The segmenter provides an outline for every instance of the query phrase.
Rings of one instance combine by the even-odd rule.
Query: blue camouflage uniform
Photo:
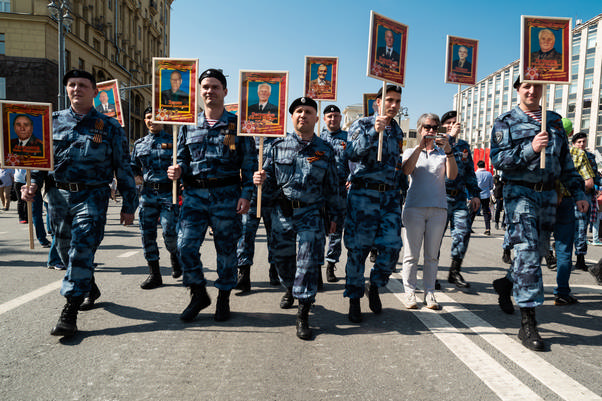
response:
[[[339,193],[334,151],[326,142],[316,135],[308,142],[302,140],[297,133],[288,133],[286,137],[276,139],[268,149],[263,168],[266,172],[266,179],[263,185],[266,195],[275,200],[272,213],[273,255],[277,270],[282,283],[285,287],[292,288],[293,297],[299,299],[301,303],[313,303],[317,291],[318,273],[324,257],[325,237],[327,230],[325,219],[335,222],[337,226],[343,224],[344,214],[341,197]]]
[[[250,204],[250,208],[248,213],[242,216],[242,232],[237,244],[237,252],[238,266],[253,265],[253,261],[255,250],[255,241],[257,232],[261,218],[257,218],[257,188],[255,186]],[[268,252],[268,263],[274,263],[272,254],[271,219],[272,204],[268,198],[262,194],[261,215],[263,219],[266,232],[266,237]],[[274,138],[270,137],[264,137],[264,158],[269,147]],[[258,146],[259,137],[256,137],[257,150]]]
[[[402,150],[403,142],[403,132],[395,120],[391,120],[391,125],[383,132],[382,161],[377,161],[378,140],[379,134],[374,130],[375,116],[360,118],[351,126],[345,154],[348,160],[354,163],[354,168],[350,175],[351,187],[347,195],[347,214],[344,237],[345,245],[347,249],[346,282],[344,296],[351,298],[361,298],[365,292],[364,279],[365,260],[371,249],[374,248],[379,252],[370,274],[370,282],[378,287],[385,286],[396,265],[402,245],[401,234],[401,199],[400,194]]]
[[[145,259],[149,261],[159,261],[159,252],[157,244],[157,220],[160,218],[165,246],[170,253],[177,253],[177,225],[179,210],[179,206],[172,203],[173,181],[167,177],[167,169],[173,162],[173,136],[162,130],[157,133],[150,133],[135,142],[131,156],[132,169],[135,176],[143,176],[144,185],[142,191],[140,201],[139,220]]]
[[[575,227],[574,245],[575,247],[575,255],[586,255],[588,247],[587,238],[587,229],[589,225],[590,215],[592,208],[592,204],[593,200],[591,194],[588,196],[589,208],[586,213],[579,212],[576,205],[574,209]],[[597,166],[594,154],[588,151],[584,151],[594,174],[594,177],[584,177],[584,179],[593,178],[595,185],[599,185],[599,177],[597,177]]]
[[[322,129],[321,138],[332,146],[335,152],[335,159],[336,163],[339,187],[339,192],[345,203],[347,191],[345,186],[349,173],[349,165],[346,159],[345,154],[348,133],[340,129],[334,132],[330,132],[326,127]],[[334,233],[329,234],[329,242],[325,260],[332,263],[338,263],[342,250],[342,240],[343,224],[339,225]]]
[[[67,269],[61,288],[61,294],[66,297],[80,297],[90,291],[94,268],[94,255],[103,237],[110,192],[109,186],[115,175],[123,200],[121,213],[133,214],[138,206],[138,198],[133,174],[130,166],[127,139],[123,130],[115,119],[106,116],[98,112],[93,108],[84,116],[78,115],[70,108],[53,113],[53,134],[54,172],[35,172],[32,176],[32,182],[40,186],[46,178],[50,219],[60,257]]]
[[[448,215],[446,224],[449,224],[450,228],[452,243],[451,244],[451,255],[452,259],[463,260],[466,252],[471,232],[471,222],[470,213],[467,204],[467,190],[471,198],[479,198],[480,191],[475,174],[473,161],[469,145],[466,141],[449,136],[448,137],[458,168],[458,174],[454,180],[446,179],[447,207]]]
[[[181,178],[184,185],[183,198],[178,236],[178,245],[183,273],[183,286],[206,285],[199,250],[204,240],[208,225],[213,228],[217,260],[218,280],[214,283],[219,290],[229,291],[236,285],[237,273],[236,243],[241,234],[241,216],[237,214],[236,208],[239,198],[251,200],[253,189],[252,175],[257,166],[257,156],[252,137],[236,137],[237,119],[236,115],[225,111],[220,118],[211,128],[206,120],[204,112],[200,113],[197,127],[183,125],[179,132],[177,152],[177,161],[182,170]]]
[[[510,279],[513,283],[513,295],[520,308],[530,308],[542,305],[544,298],[541,265],[541,258],[548,253],[550,234],[554,228],[558,195],[554,186],[557,179],[572,193],[575,200],[585,200],[583,180],[575,170],[560,115],[551,111],[547,111],[547,129],[549,140],[546,150],[546,169],[540,169],[540,155],[534,151],[531,144],[533,139],[541,130],[541,123],[528,116],[517,106],[496,119],[491,136],[491,157],[493,165],[497,170],[501,170],[505,181],[503,194],[508,225],[507,229],[509,244],[515,250],[515,257],[512,262]]]

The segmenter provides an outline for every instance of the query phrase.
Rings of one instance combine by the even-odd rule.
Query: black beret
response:
[[[147,116],[145,115],[147,114],[152,114],[152,108],[153,107],[149,106],[144,110],[143,117]]]
[[[441,118],[441,124],[445,123],[445,121],[452,118],[457,117],[457,113],[455,110],[451,110],[443,114],[443,115]]]
[[[219,80],[222,84],[224,89],[228,88],[227,87],[227,82],[225,77],[221,70],[211,68],[206,70],[201,74],[201,75],[199,79],[199,84],[201,84],[203,79],[208,78],[214,78]]]
[[[340,114],[340,109],[335,105],[327,105],[323,112],[324,115],[328,113],[335,112],[339,112]]]
[[[318,108],[317,104],[312,98],[308,97],[300,97],[293,101],[289,108],[289,113],[292,114],[297,107],[302,106],[306,106],[313,107],[316,111],[317,113]]]
[[[519,88],[521,83],[520,78],[520,74],[516,79],[514,83],[513,82],[513,86],[516,90],[517,89]]]
[[[587,134],[583,132],[579,132],[579,133],[573,135],[571,139],[572,141],[572,143],[574,143],[578,140],[583,138],[587,138]]]
[[[90,80],[94,87],[95,85],[96,87],[96,81],[93,75],[86,71],[74,69],[68,72],[67,72],[63,78],[63,86],[66,86],[69,79],[72,78],[84,78]]]
[[[393,91],[399,93],[401,96],[402,90],[401,86],[394,85],[390,84],[388,84],[386,89],[386,93]],[[382,87],[378,90],[377,94],[377,98],[378,98],[382,97]]]

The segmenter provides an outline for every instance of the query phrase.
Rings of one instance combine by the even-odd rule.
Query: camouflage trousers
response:
[[[242,232],[237,244],[237,254],[238,266],[249,265],[253,265],[253,261],[254,257],[256,236],[259,226],[261,218],[257,218],[257,204],[255,195],[251,201],[250,209],[248,213],[242,216]],[[268,263],[274,263],[272,255],[271,210],[273,208],[262,203],[261,212],[266,232],[266,237],[268,252]]]
[[[386,285],[392,272],[394,271],[402,245],[401,232],[401,209],[399,191],[394,190],[383,192],[367,189],[356,189],[352,187],[347,196],[347,215],[345,223],[344,240],[347,249],[346,280],[344,296],[351,298],[361,298],[364,294],[365,288],[364,281],[365,261],[371,249],[375,248],[378,252],[376,261],[370,273],[370,282],[378,287],[382,287]]]
[[[554,190],[537,192],[529,188],[517,185],[506,185],[504,189],[505,209],[508,223],[507,232],[509,246],[514,249],[514,258],[511,265],[511,281],[513,281],[513,297],[520,308],[540,306],[544,300],[541,264],[542,258],[548,253],[550,234],[554,229],[556,214],[557,195]]]
[[[448,201],[447,215],[446,230],[448,224],[449,226],[452,243],[451,244],[451,257],[454,259],[464,260],[471,234],[471,225],[472,225],[469,211],[465,199],[460,199],[452,202]]]
[[[288,288],[292,287],[293,296],[301,301],[313,303],[316,295],[319,269],[324,258],[325,236],[324,224],[318,207],[312,206],[294,209],[292,216],[285,216],[280,206],[276,204],[272,209],[271,219],[272,223],[272,244],[273,258],[282,284]]]
[[[217,270],[218,278],[214,285],[221,290],[231,290],[236,285],[237,273],[236,245],[241,233],[241,216],[236,213],[236,208],[240,195],[240,188],[234,184],[230,186],[209,189],[193,188],[186,188],[183,193],[183,202],[180,215],[180,221],[178,235],[178,249],[183,272],[183,285],[187,287],[193,285],[206,285],[206,280],[203,273],[203,265],[201,261],[200,248],[204,241],[207,230],[210,225],[214,233],[213,239],[217,256]]]
[[[63,263],[67,268],[61,287],[61,294],[66,297],[79,297],[90,291],[94,270],[93,266],[95,253],[103,239],[110,192],[109,185],[93,189],[71,192],[54,187],[47,190],[48,210],[58,253]]]
[[[586,255],[588,247],[587,240],[587,228],[589,224],[589,211],[585,213],[579,212],[576,206],[574,207],[575,229],[574,243],[575,251],[575,255]]]
[[[145,188],[142,193],[140,201],[139,220],[145,259],[148,261],[155,261],[159,260],[159,251],[157,241],[157,223],[160,221],[163,233],[163,239],[167,250],[171,253],[177,252],[177,226],[179,210],[179,206],[172,204],[172,192],[159,192]]]

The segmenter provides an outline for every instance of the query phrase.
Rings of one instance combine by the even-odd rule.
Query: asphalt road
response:
[[[434,312],[422,306],[416,310],[406,310],[400,300],[402,289],[400,273],[395,273],[381,297],[384,309],[381,315],[371,314],[366,299],[362,299],[363,323],[354,325],[347,320],[348,301],[342,297],[345,282],[326,283],[324,292],[319,293],[309,320],[316,336],[313,341],[300,341],[295,335],[295,309],[283,310],[277,307],[283,290],[269,285],[266,244],[263,230],[258,237],[255,264],[252,269],[252,292],[247,296],[231,296],[232,319],[218,324],[213,319],[217,289],[208,287],[213,302],[193,323],[184,324],[177,318],[190,299],[180,280],[171,279],[167,251],[161,246],[164,286],[154,290],[141,290],[138,285],[147,275],[138,227],[123,227],[118,224],[119,205],[112,202],[105,237],[95,259],[99,263],[96,275],[102,294],[96,309],[78,314],[79,333],[70,340],[49,336],[65,302],[58,292],[64,272],[46,269],[47,248],[28,248],[27,226],[18,224],[16,209],[0,213],[0,400],[462,400],[602,400],[602,289],[587,272],[574,271],[571,277],[572,289],[580,304],[560,307],[553,304],[555,272],[543,267],[546,303],[536,310],[540,333],[549,345],[547,352],[537,353],[525,349],[516,338],[520,322],[520,314],[506,315],[500,311],[490,282],[503,275],[507,266],[501,260],[502,231],[493,230],[493,236],[484,236],[482,218],[478,217],[463,269],[464,276],[473,286],[464,293],[446,282],[449,263],[449,236],[444,237],[439,276],[444,288],[435,294],[444,309]],[[201,254],[208,280],[216,279],[213,239],[208,234]],[[602,258],[601,247],[592,247],[586,259],[592,263]],[[345,253],[336,273],[344,276]]]

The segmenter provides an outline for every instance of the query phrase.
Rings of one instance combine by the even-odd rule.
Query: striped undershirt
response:
[[[525,115],[526,113],[527,115],[535,120],[540,123],[542,122],[542,110],[540,109],[536,111],[525,111]]]
[[[220,120],[216,119],[210,119],[206,118],[206,121],[210,127],[212,127]]]

